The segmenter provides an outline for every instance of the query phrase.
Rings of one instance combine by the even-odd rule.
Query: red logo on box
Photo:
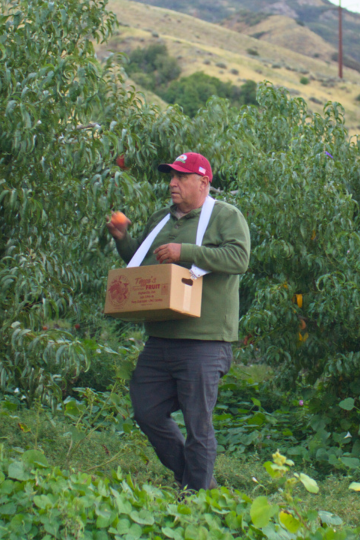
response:
[[[114,280],[111,284],[108,291],[111,304],[112,304],[116,307],[122,307],[126,302],[129,296],[129,283],[128,279],[124,276],[120,276],[120,277]]]

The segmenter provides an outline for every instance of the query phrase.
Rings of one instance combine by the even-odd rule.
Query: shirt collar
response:
[[[201,207],[196,209],[195,209],[184,215],[181,219],[187,219],[195,217],[199,215],[201,211]],[[177,219],[176,212],[176,205],[174,204],[170,206],[170,211],[171,215]]]

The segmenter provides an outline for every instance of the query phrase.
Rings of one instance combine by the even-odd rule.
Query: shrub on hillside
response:
[[[214,77],[211,77],[201,72],[197,72],[188,77],[183,77],[178,81],[171,83],[166,91],[160,96],[169,103],[176,103],[180,105],[186,114],[192,117],[197,113],[199,109],[205,105],[208,99],[212,96],[216,96],[228,99],[232,105],[239,106],[246,104],[257,104],[256,99],[256,83],[253,81],[248,81],[240,87],[234,86],[229,82],[225,83]]]
[[[145,88],[154,91],[158,88],[177,78],[181,74],[181,69],[176,59],[169,56],[166,45],[161,43],[155,43],[146,48],[138,48],[131,52],[129,56],[129,63],[127,67],[128,72],[136,82]]]

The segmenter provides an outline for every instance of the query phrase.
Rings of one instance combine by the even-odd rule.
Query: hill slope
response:
[[[109,6],[117,15],[122,25],[114,38],[107,44],[97,48],[99,58],[108,55],[110,50],[129,52],[137,47],[142,47],[161,39],[167,46],[170,54],[178,59],[184,76],[200,71],[237,85],[249,79],[259,82],[267,79],[276,85],[285,86],[294,95],[299,95],[308,101],[312,110],[321,113],[323,105],[329,100],[338,101],[346,107],[346,122],[352,133],[360,131],[360,119],[359,102],[355,99],[360,93],[360,74],[352,70],[346,70],[347,81],[338,81],[337,76],[337,67],[320,59],[308,57],[280,47],[190,16],[128,0],[111,0]],[[304,75],[310,78],[310,84],[306,85],[301,84],[299,79]],[[248,53],[256,52],[257,56]]]
[[[290,17],[282,15],[273,15],[261,20],[258,24],[254,24],[254,19],[246,15],[252,12],[243,12],[243,14],[235,14],[221,22],[221,25],[235,31],[249,35],[257,39],[271,43],[311,57],[321,58],[322,60],[332,61],[332,55],[336,53],[336,49],[317,34],[305,26],[299,25],[298,21]]]
[[[223,0],[213,0],[209,2],[202,0],[142,0],[143,3],[179,11],[217,24],[244,9],[251,12],[272,14],[289,17],[305,24],[310,30],[318,35],[333,47],[337,49],[338,31],[338,17],[337,8],[327,0]],[[343,9],[343,30],[344,53],[354,58],[360,62],[360,15]]]

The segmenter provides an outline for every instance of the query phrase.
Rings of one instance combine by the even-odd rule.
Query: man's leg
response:
[[[167,360],[167,345],[168,341],[150,337],[143,351],[139,356],[138,362],[130,384],[130,393],[136,420],[142,430],[147,436],[162,463],[174,473],[176,480],[181,482],[185,466],[184,449],[185,440],[176,422],[171,418],[170,413],[179,409],[177,394],[176,382],[171,375],[171,369]]]
[[[191,489],[198,490],[202,488],[208,489],[211,482],[216,455],[216,449],[217,445],[212,424],[212,414],[217,398],[219,380],[230,368],[232,358],[231,343],[191,340],[182,340],[181,349],[178,358],[178,364],[173,372],[174,376],[176,372],[178,396],[180,407],[183,412],[187,433],[187,437],[185,445],[185,466],[182,481],[182,487],[186,486]]]

